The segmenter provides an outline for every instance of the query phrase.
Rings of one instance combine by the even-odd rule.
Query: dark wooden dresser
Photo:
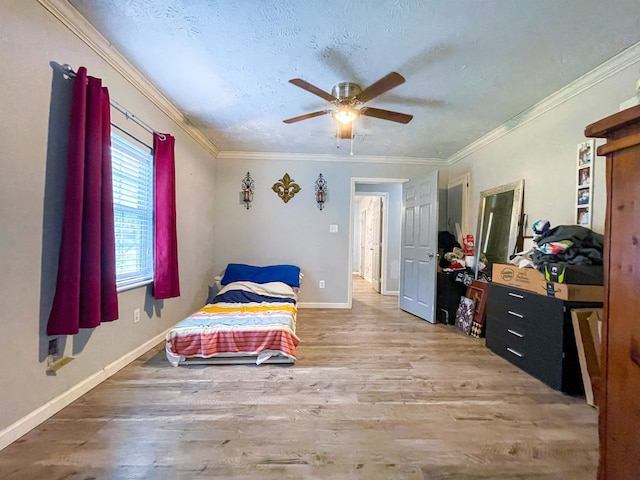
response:
[[[607,143],[598,148],[598,155],[606,155],[606,171],[607,201],[605,223],[604,272],[605,300],[602,333],[601,371],[600,391],[596,392],[599,410],[600,456],[599,476],[600,480],[640,479],[640,106],[635,106],[594,123],[585,129],[585,136],[607,138]]]
[[[486,311],[486,345],[491,350],[554,389],[569,393],[580,393],[584,391],[571,319],[571,308],[600,307],[602,303],[571,302],[530,292],[522,289],[490,283]]]

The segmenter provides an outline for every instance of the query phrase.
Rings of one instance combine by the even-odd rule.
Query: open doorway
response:
[[[383,266],[386,262],[387,253],[386,248],[387,243],[384,236],[388,213],[384,212],[388,209],[388,194],[371,192],[364,195],[357,194],[354,215],[356,215],[353,247],[354,263],[354,272],[369,284],[378,293],[387,292],[386,277]]]
[[[353,275],[361,277],[370,283],[373,290],[383,295],[398,295],[400,278],[400,245],[402,202],[402,185],[408,179],[370,178],[352,178],[351,189],[350,253],[349,257],[351,277],[349,281],[348,304],[351,309],[353,296]]]

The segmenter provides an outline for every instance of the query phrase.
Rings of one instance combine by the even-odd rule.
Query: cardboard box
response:
[[[543,281],[537,282],[538,288],[535,292],[544,295],[550,296],[564,300],[571,301],[596,302],[604,302],[604,286],[600,285],[589,285],[567,284],[556,283]]]
[[[546,283],[544,274],[533,268],[520,268],[514,265],[506,264],[493,264],[492,271],[492,282],[505,285],[520,288],[542,294],[544,293],[539,291],[541,281]]]
[[[533,268],[520,268],[514,265],[504,264],[494,264],[492,270],[492,282],[500,284],[523,289],[542,295],[550,296],[564,300],[571,301],[603,302],[604,298],[604,287],[599,285],[565,284],[546,282],[544,274]]]

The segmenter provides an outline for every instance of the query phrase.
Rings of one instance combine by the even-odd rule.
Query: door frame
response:
[[[409,180],[408,178],[388,178],[366,177],[351,177],[350,194],[350,212],[349,235],[348,283],[348,287],[347,308],[352,308],[353,302],[353,252],[354,230],[354,221],[355,191],[356,183],[377,184],[397,183],[401,184]],[[386,250],[388,241],[386,237],[386,223],[383,234],[384,249],[382,256],[384,265],[387,259],[387,255]],[[384,222],[387,222],[388,209],[388,200],[383,214],[384,218]],[[374,195],[374,192],[366,192],[366,195]]]

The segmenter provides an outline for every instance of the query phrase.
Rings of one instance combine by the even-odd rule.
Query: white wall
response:
[[[300,297],[301,306],[345,306],[348,302],[348,284],[351,273],[349,267],[351,199],[351,178],[412,178],[424,175],[437,167],[431,166],[382,163],[326,162],[308,161],[301,155],[299,160],[279,159],[275,154],[272,160],[244,159],[240,156],[226,159],[217,158],[215,198],[215,219],[216,269],[221,271],[228,262],[254,263],[260,265],[275,263],[291,263],[300,266],[305,275]],[[270,189],[286,172],[303,188],[287,205]],[[247,211],[239,202],[240,182],[248,170],[256,182],[253,206]],[[317,208],[314,198],[314,183],[321,172],[328,183],[328,199],[322,212]],[[330,224],[338,225],[338,233],[329,233]],[[318,289],[319,280],[325,280],[325,289]]]
[[[525,115],[516,121],[512,121],[507,134],[482,147],[449,167],[449,175],[452,179],[469,171],[471,175],[470,201],[472,232],[476,230],[479,195],[481,191],[524,178],[524,212],[529,216],[527,235],[531,235],[530,225],[537,219],[548,219],[552,226],[575,223],[577,145],[585,140],[584,129],[588,125],[619,110],[619,104],[635,95],[635,86],[640,76],[640,49],[636,46],[631,49],[638,53],[628,57],[618,72],[612,69],[621,62],[613,61],[592,72],[567,90],[575,89],[575,95],[540,115]],[[595,157],[593,193],[592,229],[601,234],[604,230],[606,193],[605,180],[605,161],[603,157]],[[597,145],[604,143],[598,139]]]
[[[0,294],[3,367],[0,371],[0,449],[16,430],[14,423],[29,415],[74,387],[100,375],[126,355],[153,339],[204,302],[213,274],[214,158],[60,22],[35,1],[14,1],[0,3],[0,105],[2,124],[0,131],[0,154],[2,170],[0,177],[0,272]],[[61,112],[66,89],[63,79],[52,68],[49,62],[68,63],[75,68],[86,66],[90,75],[102,78],[112,97],[156,129],[176,135],[176,161],[179,259],[182,297],[158,302],[147,295],[146,287],[119,294],[120,319],[64,339],[67,354],[73,354],[76,359],[51,376],[46,376],[46,324],[53,295],[55,272],[51,272],[52,259],[55,270],[58,255],[51,247],[59,230],[55,220],[57,205],[45,204],[45,189],[50,194],[57,187],[51,177],[59,173],[65,141],[58,127],[67,120],[54,115]],[[142,320],[134,326],[131,315],[136,308],[143,309]],[[60,101],[51,106],[52,97]]]

